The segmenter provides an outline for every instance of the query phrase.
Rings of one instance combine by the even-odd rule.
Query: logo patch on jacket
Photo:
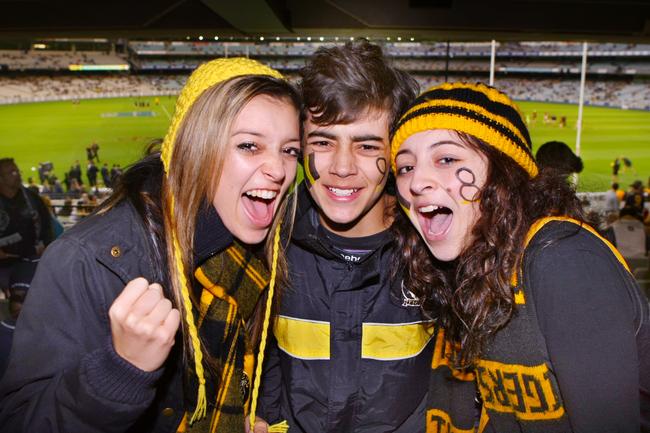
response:
[[[402,302],[402,307],[420,307],[422,304],[422,300],[404,286],[404,282],[402,280],[401,284]]]
[[[242,398],[242,402],[247,402],[249,396],[250,388],[250,380],[248,376],[245,372],[242,372],[241,378],[240,381],[240,391]]]

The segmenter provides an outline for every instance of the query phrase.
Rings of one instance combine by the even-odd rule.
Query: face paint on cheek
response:
[[[386,159],[382,157],[381,157],[376,160],[376,166],[380,174],[381,174],[381,178],[378,185],[377,186],[377,191],[381,191],[383,188],[383,183],[388,173],[388,164]]]
[[[317,171],[315,165],[315,153],[314,152],[305,155],[304,160],[305,177],[307,184],[309,188],[320,178],[320,176]]]
[[[461,167],[455,173],[456,177],[461,184],[459,191],[460,197],[464,200],[461,204],[470,204],[473,202],[478,201],[477,197],[481,189],[475,184],[476,180],[475,174],[469,169],[465,167]],[[465,194],[471,194],[470,198]]]
[[[400,193],[398,188],[396,191],[396,196],[399,204],[402,209],[406,214],[408,216],[410,216],[410,212],[411,204],[408,200],[406,200]]]

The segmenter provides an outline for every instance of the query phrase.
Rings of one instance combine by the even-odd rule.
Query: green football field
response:
[[[102,163],[128,165],[142,156],[145,147],[153,139],[163,137],[173,111],[174,97],[160,97],[158,105],[153,97],[138,99],[149,102],[149,107],[135,107],[135,98],[83,100],[77,106],[71,102],[36,103],[0,106],[0,157],[14,157],[22,171],[24,180],[31,176],[37,179],[37,172],[32,170],[39,162],[52,161],[58,178],[63,179],[63,175],[77,159],[84,167],[86,155],[85,148],[95,141],[100,145],[99,156]],[[646,182],[650,174],[650,112],[585,106],[581,152],[586,167],[579,180],[579,189],[583,191],[605,191],[611,182],[611,163],[615,157],[624,156],[632,160],[633,169],[619,175],[621,187],[626,187],[637,178]],[[576,139],[577,106],[573,105],[526,102],[521,102],[520,107],[529,119],[534,149],[548,140],[561,140],[574,147]],[[558,119],[562,116],[567,116],[567,126],[563,128],[556,123],[543,124],[544,111]],[[537,119],[533,122],[531,114],[537,112]]]

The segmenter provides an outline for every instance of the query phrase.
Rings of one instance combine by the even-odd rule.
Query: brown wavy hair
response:
[[[418,83],[407,73],[396,68],[384,57],[381,47],[362,39],[354,42],[348,42],[344,45],[318,49],[305,67],[300,70],[300,87],[304,105],[302,115],[306,118],[310,113],[314,122],[320,125],[343,124],[352,123],[371,109],[389,111],[389,125],[394,125],[401,114],[416,97],[419,87]]]
[[[533,179],[513,160],[495,148],[471,135],[458,132],[458,137],[462,142],[486,156],[488,163],[487,181],[478,195],[480,215],[472,230],[473,240],[453,262],[442,262],[434,258],[406,216],[401,211],[393,226],[398,250],[393,269],[393,276],[403,269],[404,285],[423,301],[422,308],[425,315],[444,328],[449,341],[457,343],[457,351],[453,356],[456,367],[468,367],[482,354],[493,335],[509,321],[516,309],[511,278],[514,271],[521,265],[524,239],[532,223],[539,218],[552,215],[566,215],[581,221],[585,219],[580,203],[566,177],[550,170],[543,170]]]

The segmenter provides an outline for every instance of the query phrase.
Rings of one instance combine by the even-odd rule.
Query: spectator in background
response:
[[[39,188],[32,177],[29,177],[28,179],[28,183],[27,188],[33,192],[37,194],[39,194]]]
[[[71,181],[70,172],[67,172],[64,174],[64,178],[63,183],[65,186],[65,188],[66,192],[70,190],[71,185]]]
[[[76,179],[79,184],[82,185],[83,183],[82,178],[82,174],[79,161],[77,159],[74,164],[75,165],[71,166],[70,173],[70,178],[72,179]]]
[[[645,201],[643,184],[640,180],[636,180],[631,184],[630,189],[625,196],[625,207],[628,207],[632,209],[636,212],[636,216],[642,220],[643,220],[644,206]]]
[[[60,181],[55,177],[54,176],[54,180],[52,184],[52,192],[56,194],[63,194],[64,192],[63,186],[62,185]]]
[[[7,366],[16,323],[36,269],[38,260],[21,260],[14,268],[10,277],[9,298],[9,309],[10,317],[6,320],[0,321],[0,379],[2,378]]]
[[[72,178],[70,183],[70,187],[68,191],[70,193],[76,197],[77,197],[82,193],[84,192],[84,189],[82,185],[78,182],[76,178]]]
[[[47,171],[45,168],[43,163],[38,163],[38,171],[39,179],[40,183],[44,183],[43,182],[47,176]]]
[[[116,181],[121,172],[120,168],[119,168],[118,164],[113,164],[111,169],[110,172],[110,182],[111,184],[115,184]]]
[[[64,200],[64,203],[61,209],[58,213],[58,215],[63,217],[67,217],[71,216],[73,209],[73,203],[71,198],[67,196]]]
[[[617,192],[619,191],[619,183],[613,182],[610,189],[606,192],[605,197],[605,214],[615,213],[619,213],[621,201]]]
[[[620,184],[619,187],[616,192],[617,197],[619,201],[619,203],[623,203],[625,199],[626,193],[623,189],[620,188]]]
[[[93,189],[91,188],[97,189],[97,179],[98,171],[99,171],[97,167],[92,160],[89,160],[88,163],[86,175],[87,175],[88,180],[90,188]]]
[[[102,180],[104,184],[105,187],[110,188],[112,187],[111,178],[109,174],[109,170],[108,165],[107,163],[104,163],[101,168],[101,172]]]
[[[92,151],[93,157],[98,163],[100,162],[99,155],[98,157],[99,146],[97,142],[95,141],[94,140],[90,147]]]
[[[59,237],[63,232],[64,228],[60,221],[56,218],[56,213],[52,204],[52,202],[49,196],[40,196],[46,206],[50,214],[53,233],[53,238],[55,239]]]
[[[624,156],[619,157],[623,163],[623,168],[622,172],[625,173],[628,169],[632,171],[632,172],[636,177],[637,173],[636,170],[633,166],[632,161],[628,158]]]
[[[620,210],[619,218],[611,224],[609,228],[604,232],[604,236],[611,242],[626,259],[641,259],[646,257],[650,244],[650,239],[646,233],[644,224],[638,215],[637,210],[626,205],[624,208]]]
[[[43,182],[40,193],[44,194],[48,194],[52,192],[52,189],[48,180],[49,179],[45,179]],[[39,194],[38,189],[35,191],[38,195]]]
[[[612,168],[612,181],[614,182],[618,182],[618,174],[620,170],[621,164],[621,162],[619,158],[615,158],[615,160],[610,164]]]
[[[39,257],[45,248],[53,239],[53,234],[49,212],[40,197],[22,185],[20,172],[12,158],[2,158],[0,162],[0,289],[7,290],[9,283],[9,277],[15,264],[22,259]]]
[[[88,161],[92,161],[96,160],[99,164],[99,160],[98,153],[99,145],[95,142],[93,142],[90,146],[86,148],[87,158]]]
[[[575,154],[566,143],[558,141],[551,141],[545,143],[537,150],[536,159],[540,169],[549,168],[557,171],[568,176],[575,173],[580,173],[583,169],[583,163],[581,158]]]

